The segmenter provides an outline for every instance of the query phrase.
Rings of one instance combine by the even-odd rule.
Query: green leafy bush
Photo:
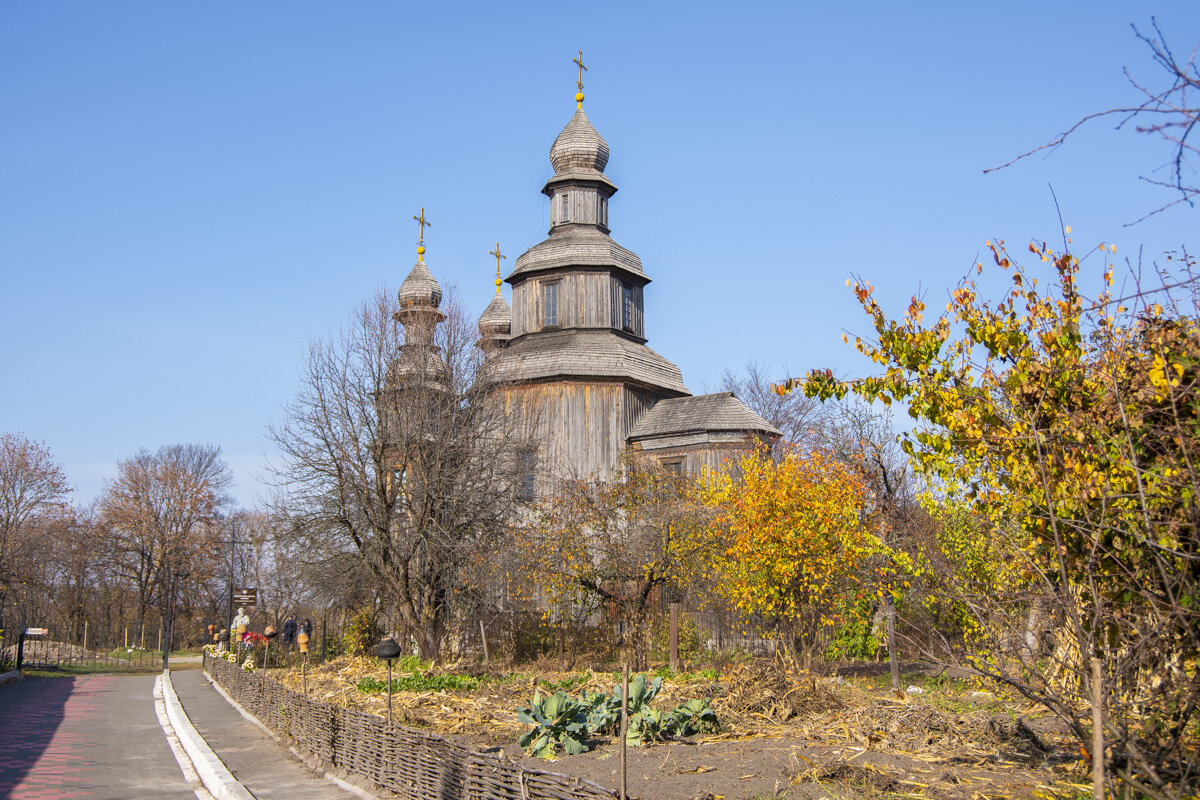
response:
[[[851,659],[873,659],[879,654],[880,648],[879,636],[874,623],[874,606],[871,600],[857,600],[841,611],[842,623],[836,630],[833,640],[828,646],[825,653],[825,660],[832,661]]]
[[[520,738],[519,745],[531,755],[543,758],[552,758],[560,745],[570,756],[589,751],[586,708],[584,704],[572,698],[560,689],[552,695],[544,698],[535,695],[529,707],[518,708],[517,715],[520,722],[535,726]]]
[[[687,736],[697,733],[716,732],[720,727],[715,711],[710,707],[708,700],[704,699],[692,698],[677,706],[668,716],[667,725],[677,736]]]
[[[588,750],[586,735],[620,735],[622,689],[618,684],[611,694],[603,692],[586,692],[576,701],[560,689],[552,696],[566,698],[555,703],[553,710],[559,714],[552,719],[544,707],[545,701],[536,696],[529,708],[518,709],[518,717],[523,723],[536,725],[521,738],[521,745],[531,755],[548,758],[555,754],[560,743],[569,755]],[[690,699],[666,714],[650,705],[661,689],[662,679],[656,676],[649,684],[644,675],[637,675],[629,682],[627,745],[638,746],[670,736],[683,736],[719,730],[719,722],[707,699]],[[540,709],[541,719],[535,714]]]

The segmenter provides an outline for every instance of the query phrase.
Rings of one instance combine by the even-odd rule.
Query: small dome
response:
[[[442,289],[423,261],[418,261],[402,284],[398,292],[398,297],[401,307],[408,307],[417,305],[439,307],[442,296]]]
[[[583,108],[578,108],[572,118],[556,139],[550,151],[550,158],[556,173],[561,173],[593,170],[602,172],[607,164],[610,155],[607,143],[591,124]]]
[[[511,308],[501,293],[497,292],[489,305],[480,317],[478,325],[479,331],[482,336],[501,335],[507,335],[511,328]]]

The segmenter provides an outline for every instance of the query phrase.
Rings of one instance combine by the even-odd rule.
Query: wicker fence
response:
[[[206,658],[205,669],[239,704],[284,740],[329,765],[365,777],[379,787],[416,800],[612,800],[618,793],[577,777],[527,769],[507,757],[471,750],[440,736],[400,726],[388,726],[386,720],[375,716],[322,703],[257,674],[244,671],[226,660]]]

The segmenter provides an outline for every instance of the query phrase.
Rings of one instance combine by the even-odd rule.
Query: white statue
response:
[[[233,632],[236,636],[236,641],[242,641],[248,629],[250,621],[249,617],[245,612],[244,608],[239,607],[237,615],[233,618]]]

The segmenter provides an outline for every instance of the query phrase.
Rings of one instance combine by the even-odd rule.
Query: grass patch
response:
[[[663,679],[689,683],[718,680],[722,674],[719,669],[707,668],[691,671],[676,671],[668,667],[660,667],[652,672],[652,677],[659,677]]]
[[[23,677],[68,677],[97,674],[140,674],[155,673],[161,671],[161,663],[152,663],[148,661],[139,662],[130,666],[114,667],[110,664],[99,662],[94,664],[90,663],[65,664],[55,667],[22,668],[21,673]]]

